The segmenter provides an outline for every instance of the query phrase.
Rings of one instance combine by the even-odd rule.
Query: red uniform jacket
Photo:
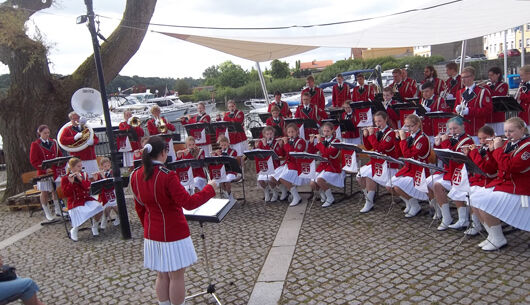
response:
[[[449,149],[456,152],[463,152],[462,146],[466,145],[470,145],[475,144],[473,140],[469,135],[465,134],[460,136],[459,136],[458,140],[453,144],[451,143],[451,139],[446,140],[441,142],[439,146],[435,145],[434,148]],[[452,179],[454,172],[457,168],[462,168],[463,164],[450,161],[448,165],[444,164],[444,169],[448,172],[444,173],[443,179],[448,181],[452,181]]]
[[[352,99],[351,98],[349,85],[345,83],[343,83],[341,88],[340,89],[338,84],[333,85],[332,90],[332,106],[335,107],[342,107],[344,101]]]
[[[269,104],[267,112],[271,113],[273,106],[278,106],[280,109],[280,116],[284,117],[285,118],[292,118],[292,114],[290,110],[289,106],[287,102],[281,101],[281,106],[274,100]]]
[[[342,173],[342,161],[341,154],[340,150],[330,145],[332,143],[340,143],[340,141],[333,136],[328,140],[322,138],[320,142],[315,145],[313,143],[309,143],[308,151],[312,153],[318,151],[320,152],[320,155],[328,160],[328,162],[321,162],[317,168],[316,167],[316,172],[320,172],[325,171],[335,173]]]
[[[312,105],[316,105],[320,110],[324,110],[326,102],[324,94],[322,89],[317,87],[314,87],[312,91],[309,87],[302,90],[301,95],[302,97],[305,92],[309,92],[311,97],[311,103]],[[300,105],[304,104],[303,103],[301,99]]]
[[[198,129],[191,129],[189,135],[193,136],[196,140],[196,145],[200,146],[207,145],[211,144],[211,138],[209,134],[205,132],[205,139],[201,139],[202,137],[202,131],[205,129],[200,128]],[[204,113],[201,117],[201,115],[197,114],[198,115],[192,116],[188,121],[187,117],[183,117],[181,121],[182,121],[182,125],[185,125],[199,123],[210,123],[211,119],[209,115]],[[200,143],[197,142],[202,142]]]
[[[49,139],[49,146],[44,145],[40,138],[39,138],[31,143],[30,152],[30,162],[35,169],[37,169],[37,174],[42,175],[46,174],[46,171],[41,168],[43,161],[53,159],[57,157],[61,157],[62,153],[58,146],[57,142],[53,139]],[[58,168],[54,165],[52,168],[54,175],[54,179],[65,174],[64,171],[64,165],[62,168]]]
[[[166,168],[161,165],[157,164],[154,168],[153,174],[149,180],[144,181],[144,168],[143,166],[135,170],[131,175],[131,188],[133,191],[135,199],[135,207],[140,220],[144,229],[144,238],[156,241],[167,242],[171,242],[183,239],[189,237],[189,228],[183,212],[183,208],[190,210],[197,208],[215,196],[215,190],[211,185],[207,185],[200,191],[192,195],[190,195],[181,184],[176,173]]]
[[[497,164],[494,158],[492,153],[493,152],[486,148],[482,150],[480,149],[474,149],[469,152],[468,157],[488,176],[484,176],[477,174],[473,174],[469,173],[469,182],[471,186],[479,186],[484,187],[494,179],[497,175]]]
[[[227,112],[224,114],[223,121],[228,122],[235,122],[240,123],[243,128],[244,126],[244,114],[243,112],[239,110],[235,110],[235,113]],[[236,144],[244,141],[247,140],[247,136],[246,136],[245,132],[229,132],[229,136],[230,144]],[[217,128],[216,133],[216,137],[219,137],[219,135],[224,134],[226,130],[225,128]]]
[[[483,87],[489,90],[491,97],[500,96],[505,96],[509,95],[509,87],[507,83],[503,82],[500,82],[496,83],[492,83],[486,86]],[[492,112],[490,121],[494,123],[498,123],[505,122],[506,119],[505,112]]]
[[[352,97],[353,98],[351,98],[353,102],[368,101],[373,101],[375,97],[375,89],[372,85],[363,84],[363,86],[359,85],[353,88]]]
[[[519,112],[519,117],[525,121],[527,125],[530,124],[530,82],[526,82],[528,83],[522,84],[518,90],[518,99],[517,99],[523,110],[522,112]]]
[[[352,112],[351,114],[347,114],[346,112],[342,112],[341,115],[341,120],[351,120],[353,124],[356,128],[355,127],[354,131],[342,131],[341,133],[341,137],[344,138],[358,138],[359,136],[359,131],[357,127],[355,126],[357,125],[355,115],[353,111]]]
[[[135,131],[137,135],[137,141],[131,141],[129,138],[132,150],[133,151],[134,151],[140,148],[141,148],[141,139],[144,135],[144,131],[142,127],[138,126],[137,127],[133,127],[126,122],[121,122],[119,125],[119,130],[129,130],[134,128]],[[117,137],[117,145],[118,149],[121,147],[125,146],[126,137],[121,136],[123,137]]]
[[[398,122],[403,122],[400,124],[404,125],[404,120],[408,115],[413,113],[414,112],[407,113],[403,110],[398,114],[394,109],[389,106],[395,104],[399,102],[395,100],[391,100],[388,104],[384,100],[382,103],[386,113],[388,114],[389,120],[389,125],[393,128],[398,128]],[[400,114],[402,118],[403,117],[401,121],[400,119]]]
[[[282,134],[275,134],[275,137],[281,137],[283,136],[283,132],[285,125],[284,119],[281,117],[280,116],[278,120],[274,120],[274,118],[273,117],[269,117],[266,121],[266,125],[269,126],[277,126],[282,130]],[[262,136],[263,135],[260,135],[260,139]]]
[[[67,208],[70,210],[77,207],[82,206],[88,201],[96,201],[90,194],[90,187],[91,183],[88,176],[85,172],[81,172],[82,177],[83,177],[82,181],[74,180],[74,183],[70,183],[68,179],[68,175],[61,177],[61,186],[63,193],[67,198]]]
[[[430,153],[430,144],[428,138],[423,132],[419,131],[413,136],[409,136],[409,138],[400,141],[399,144],[401,152],[404,158],[410,158],[422,162],[427,163]],[[423,168],[414,164],[409,163],[405,161],[405,164],[396,174],[397,177],[403,176],[408,177],[412,177],[417,186],[421,175]],[[430,176],[429,175],[429,170],[425,170],[426,177]]]
[[[231,148],[228,148],[228,149],[224,151],[222,149],[220,153],[217,151],[212,152],[212,156],[228,156],[236,158],[237,156],[237,151]],[[217,170],[219,170],[224,166],[221,164],[216,164],[214,165],[209,165],[208,169],[210,173],[210,177],[214,178],[212,179],[217,179],[216,177],[219,175],[216,175]],[[226,171],[226,174],[232,174],[237,175],[237,173],[235,172],[230,171]]]
[[[434,87],[434,94],[436,95],[440,95],[444,89],[444,82],[438,78],[432,78],[428,79],[424,79],[421,83],[422,85],[427,82],[429,82],[433,83]]]
[[[183,154],[179,157],[178,155],[176,159],[177,160],[188,160],[195,159],[199,160],[205,158],[205,154],[204,150],[201,149],[203,148],[198,148],[199,152],[196,158],[190,153],[184,154]],[[203,168],[193,168],[192,171],[193,173],[193,177],[201,177],[206,179],[206,176]],[[185,168],[181,170],[177,170],[177,174],[179,174],[179,178],[182,180],[186,180],[181,178],[180,174],[183,173],[187,174],[187,172],[189,168]]]
[[[467,89],[463,88],[457,93],[454,112],[456,112],[456,106],[467,103],[467,107],[469,108],[469,113],[463,117],[465,120],[470,121],[465,123],[465,127],[466,133],[473,135],[477,135],[478,129],[485,125],[490,120],[493,108],[490,94],[488,90],[477,86],[474,86],[472,94],[465,99],[464,95]]]
[[[530,137],[526,135],[526,138],[522,139],[517,143],[517,147],[508,153],[505,153],[506,145],[493,151],[493,156],[497,163],[498,167],[498,177],[485,187],[495,187],[494,191],[500,191],[520,195],[530,196],[530,143]]]
[[[115,193],[114,191],[114,187],[109,187],[107,188],[103,188],[101,192],[98,195],[98,201],[101,202],[103,206],[110,201],[112,201],[116,199]],[[104,173],[99,173],[99,172],[95,174],[95,181],[114,177],[112,176],[112,170],[109,171]]]
[[[84,161],[89,160],[95,160],[96,158],[95,150],[95,146],[99,141],[98,137],[94,133],[93,139],[94,143],[83,150],[78,152],[71,152],[70,154],[75,157],[79,158],[79,159]],[[69,126],[69,127],[65,129],[61,135],[60,142],[65,145],[70,145],[75,143],[77,141],[73,139],[78,132],[78,131],[74,130],[73,126]]]
[[[305,152],[306,150],[307,145],[305,140],[301,138],[298,137],[290,141],[282,146],[283,155],[285,158],[285,162],[287,165],[289,170],[296,170],[300,172],[301,168],[300,166],[300,162],[293,158],[289,155],[289,152]]]
[[[283,155],[283,151],[279,141],[273,140],[272,143],[268,143],[264,145],[262,141],[258,141],[256,147],[257,149],[268,150],[273,150],[279,157]],[[268,160],[266,159],[260,159],[256,158],[255,160],[256,168],[256,173],[259,173],[262,168],[264,163],[266,167],[266,165]],[[273,160],[274,169],[280,166],[280,160]]]
[[[399,158],[399,150],[395,148],[397,148],[397,143],[394,130],[388,126],[382,131],[379,131],[367,137],[363,137],[363,142],[367,150],[373,150],[379,153],[395,158]],[[368,164],[372,165],[372,170],[378,164],[382,164],[386,161],[380,159],[372,158]],[[395,163],[390,163],[389,166],[391,168],[397,168],[400,166]]]
[[[444,89],[447,93],[453,95],[456,99],[457,93],[462,87],[461,77],[462,76],[458,75],[454,78],[452,77],[448,78],[445,82]]]
[[[397,91],[403,100],[404,102],[406,98],[410,98],[414,97],[415,94],[417,89],[410,82],[402,81],[398,84],[394,83],[396,82],[391,83],[389,87],[390,87]]]
[[[407,77],[404,81],[408,83],[409,83],[410,89],[412,91],[413,97],[417,95],[418,88],[417,83],[414,79]]]
[[[424,117],[423,122],[423,131],[429,136],[435,136],[442,132],[445,132],[446,128],[446,124],[449,118],[432,118]],[[420,104],[424,107],[430,112],[435,112],[439,111],[446,112],[452,112],[452,108],[448,107],[445,101],[442,97],[434,95],[430,100],[426,100],[423,98],[420,99]]]
[[[151,136],[160,134],[160,132],[159,132],[155,122],[156,119],[155,118],[151,118],[147,123],[147,127],[148,131]],[[173,131],[177,130],[176,129],[174,125],[170,123],[163,117],[160,118],[163,120],[166,125],[168,130]],[[167,142],[169,142],[169,139],[166,139]]]
[[[310,109],[309,112],[304,111],[304,105],[302,104],[297,107],[294,118],[314,120],[317,124],[323,119],[327,119],[327,113],[323,110],[317,108],[313,105],[310,105]],[[312,134],[318,134],[318,129],[308,128],[304,128],[305,138],[307,140],[309,139],[309,135]]]

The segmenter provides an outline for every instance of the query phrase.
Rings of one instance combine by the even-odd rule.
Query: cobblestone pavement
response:
[[[460,247],[455,248],[464,233],[455,231],[436,232],[437,223],[429,228],[431,217],[424,215],[408,219],[403,216],[401,204],[395,205],[388,215],[390,196],[384,196],[377,200],[375,210],[363,215],[359,211],[363,205],[358,202],[361,195],[357,195],[354,199],[323,209],[316,203],[307,211],[291,266],[287,278],[280,304],[516,304],[530,304],[530,237],[529,233],[517,232],[507,235],[509,245],[498,252],[486,253],[476,246],[482,239],[477,237],[465,240]]]
[[[40,210],[34,212],[32,217],[29,217],[29,211],[20,211],[10,212],[6,206],[0,205],[0,240],[3,240],[36,224],[45,220],[44,213]]]

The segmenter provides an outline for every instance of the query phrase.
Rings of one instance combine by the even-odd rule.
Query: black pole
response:
[[[122,179],[120,169],[117,158],[118,153],[114,134],[112,129],[112,125],[109,111],[104,78],[100,54],[100,47],[95,26],[93,6],[92,0],[84,0],[87,8],[88,26],[91,35],[94,52],[94,56],[103,106],[103,111],[106,124],[106,132],[108,137],[111,153],[111,157],[114,181],[114,185],[119,215],[122,238],[127,239],[131,239],[131,232],[122,184]]]

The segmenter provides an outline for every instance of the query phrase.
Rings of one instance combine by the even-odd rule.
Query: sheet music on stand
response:
[[[398,159],[404,162],[406,162],[425,168],[436,171],[443,172],[448,172],[443,168],[437,166],[437,165],[429,163],[425,163],[411,158],[406,158],[400,157]]]
[[[289,152],[289,155],[294,158],[297,159],[311,159],[315,161],[328,162],[329,162],[328,159],[324,158],[321,156],[317,154],[313,154],[302,152]]]
[[[50,168],[54,165],[60,166],[61,165],[65,165],[72,156],[65,156],[63,157],[57,157],[52,159],[44,160],[41,165],[42,169],[45,169]]]
[[[250,128],[251,134],[252,134],[252,138],[257,140],[261,138],[263,129],[268,126],[261,126],[257,127],[254,127]],[[282,129],[278,126],[269,126],[273,128],[274,128],[275,136],[275,137],[279,137],[283,135],[283,133]]]
[[[449,164],[449,160],[458,163],[462,163],[466,165],[466,168],[469,173],[475,173],[483,176],[487,176],[471,159],[464,154],[460,152],[456,152],[448,149],[440,149],[434,148],[434,151],[438,158],[445,164]]]
[[[205,222],[220,223],[225,217],[236,203],[235,201],[231,202],[227,199],[212,198],[196,209],[190,210],[183,209],[183,213],[188,221],[194,221]]]
[[[519,112],[524,110],[518,102],[511,96],[494,96],[496,97],[492,97],[493,111],[498,112]]]
[[[185,168],[189,167],[196,168],[200,168],[204,167],[204,159],[183,159],[185,160],[180,160],[167,163],[166,165],[169,169],[174,170],[178,168]]]
[[[345,110],[340,107],[332,107],[327,110],[329,113],[329,117],[332,119],[340,119],[341,115],[344,111]]]
[[[114,179],[115,178],[106,178],[91,183],[90,187],[90,191],[91,195],[96,195],[102,192],[103,188],[109,187],[113,187]]]
[[[317,129],[319,128],[319,124],[316,121],[308,119],[302,119],[296,118],[294,119],[284,119],[285,125],[286,126],[290,123],[301,124],[307,129]]]
[[[265,113],[259,113],[258,115],[259,117],[262,122],[262,123],[266,124],[267,119],[270,117],[272,117],[271,113],[267,112]]]
[[[199,123],[195,123],[183,125],[189,135],[191,130],[204,129],[207,134],[211,134],[212,132],[211,127],[211,123],[206,123],[203,122]]]
[[[244,132],[243,125],[242,127],[241,123],[235,122],[222,121],[218,121],[216,122],[211,122],[210,124],[214,129],[225,128],[229,131],[227,132]]]
[[[332,146],[338,149],[350,151],[354,151],[357,153],[362,153],[363,151],[364,150],[355,144],[353,144],[341,142],[339,143],[331,143],[331,147]]]
[[[160,137],[165,140],[165,139],[169,138],[173,140],[174,141],[180,141],[181,137],[179,133],[168,133],[164,134],[153,135],[149,136],[152,137],[156,136]]]
[[[279,158],[275,151],[271,150],[257,149],[253,149],[255,150],[248,151],[244,151],[243,154],[248,157],[247,158],[251,160],[255,160],[256,158],[260,159],[264,159],[268,158],[272,156],[273,160],[278,160]]]
[[[132,128],[128,130],[119,130],[113,131],[116,137],[120,137],[125,136],[129,137],[129,140],[132,141],[138,141],[138,136],[135,129],[133,128]]]
[[[225,169],[228,173],[230,171],[238,173],[242,173],[242,170],[236,158],[229,156],[214,156],[210,157],[206,157],[204,160],[203,158],[205,166],[212,164],[212,165],[216,165],[220,164],[225,165]]]
[[[395,163],[401,165],[405,164],[404,163],[404,162],[389,156],[385,155],[379,153],[374,151],[369,151],[363,150],[359,153],[361,154],[365,154],[371,157],[378,159],[384,160],[390,163]]]

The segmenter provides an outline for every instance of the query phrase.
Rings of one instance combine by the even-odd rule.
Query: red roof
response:
[[[311,62],[304,62],[300,63],[300,68],[301,70],[312,69],[322,69],[333,64],[333,61],[331,60],[326,60],[318,61],[314,60]]]

